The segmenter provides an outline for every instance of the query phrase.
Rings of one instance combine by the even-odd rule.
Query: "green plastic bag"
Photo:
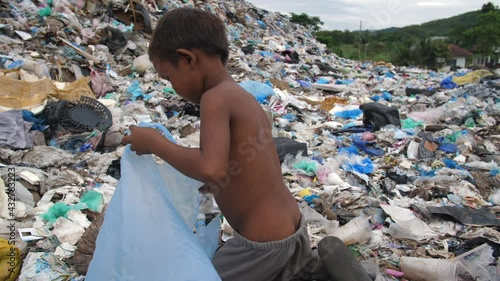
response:
[[[405,129],[412,129],[424,125],[424,122],[416,121],[412,119],[406,119],[402,121],[402,128]]]

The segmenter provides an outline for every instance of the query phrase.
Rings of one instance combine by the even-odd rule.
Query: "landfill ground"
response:
[[[500,70],[477,67],[445,73],[406,67],[397,67],[385,62],[360,62],[342,58],[328,51],[305,27],[291,23],[286,16],[260,9],[244,1],[118,1],[81,0],[23,1],[0,1],[0,178],[0,280],[84,280],[95,249],[95,243],[105,212],[122,175],[120,159],[127,148],[119,143],[128,126],[142,122],[163,124],[180,146],[196,147],[199,142],[199,108],[183,101],[168,82],[159,78],[147,56],[148,43],[159,17],[168,10],[187,5],[204,9],[220,16],[227,25],[230,53],[227,66],[234,79],[257,99],[269,115],[277,148],[282,161],[283,180],[297,200],[306,221],[313,247],[325,236],[337,236],[346,244],[374,280],[467,280],[500,281],[500,166]],[[204,195],[201,210],[209,218],[218,218],[219,211],[211,197]],[[233,235],[231,227],[224,221],[220,231],[224,242]]]

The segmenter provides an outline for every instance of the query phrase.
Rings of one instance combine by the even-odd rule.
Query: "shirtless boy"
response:
[[[187,176],[202,182],[211,190],[221,211],[235,230],[235,238],[230,240],[216,252],[213,263],[222,280],[256,281],[273,280],[299,280],[308,279],[327,280],[326,272],[318,256],[312,253],[306,227],[302,219],[297,203],[283,182],[280,164],[272,137],[270,124],[265,113],[254,97],[243,89],[234,81],[225,68],[229,53],[226,28],[219,18],[206,11],[188,8],[181,8],[169,12],[159,21],[149,47],[149,57],[160,76],[170,81],[177,93],[185,99],[200,105],[201,116],[200,148],[181,147],[167,140],[154,129],[131,126],[131,134],[122,141],[131,145],[131,149],[138,154],[155,154]]]

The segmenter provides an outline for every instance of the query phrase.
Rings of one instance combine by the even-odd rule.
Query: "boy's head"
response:
[[[193,95],[200,95],[204,90],[199,88],[203,85],[203,77],[201,77],[204,71],[203,66],[207,60],[220,60],[221,64],[225,65],[227,61],[229,53],[229,46],[225,26],[221,19],[209,12],[200,9],[188,8],[180,8],[169,11],[160,19],[152,37],[149,48],[149,56],[160,76],[171,81],[172,85],[180,95],[190,100]],[[205,69],[205,72],[211,70]]]

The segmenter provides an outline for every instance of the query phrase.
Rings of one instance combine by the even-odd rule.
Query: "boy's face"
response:
[[[184,61],[183,59],[179,59],[177,66],[168,61],[156,59],[152,61],[152,62],[156,71],[157,71],[161,78],[168,80],[177,93],[177,94],[193,103],[200,103],[201,95],[203,91],[203,84],[194,71],[193,71],[188,62]]]

